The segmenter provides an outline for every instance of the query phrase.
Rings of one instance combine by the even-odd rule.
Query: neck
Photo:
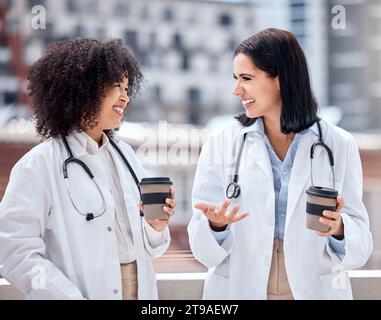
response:
[[[275,140],[280,141],[287,143],[287,142],[291,142],[294,136],[294,133],[291,133],[285,134],[281,132],[280,117],[280,113],[279,115],[273,116],[264,116],[263,118],[265,134],[269,139],[271,141],[275,139]]]
[[[92,128],[94,129],[88,129],[84,131],[98,144],[99,148],[100,147],[102,143],[102,139],[103,131],[97,128]]]

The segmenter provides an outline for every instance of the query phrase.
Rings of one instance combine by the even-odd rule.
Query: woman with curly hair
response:
[[[0,207],[0,274],[30,299],[157,299],[157,285],[151,259],[160,256],[167,250],[170,240],[167,220],[146,220],[137,183],[146,174],[129,145],[114,138],[114,132],[120,125],[131,98],[137,93],[143,78],[136,60],[129,50],[123,47],[120,40],[99,41],[79,38],[74,40],[53,43],[42,57],[30,67],[28,75],[28,87],[35,113],[36,129],[44,141],[35,147],[19,160],[12,170],[9,183]],[[162,209],[170,216],[174,213],[174,189]]]

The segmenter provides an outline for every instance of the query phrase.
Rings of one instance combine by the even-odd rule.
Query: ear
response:
[[[277,75],[274,79],[276,83],[277,88],[280,92],[280,90],[279,75],[278,77]]]

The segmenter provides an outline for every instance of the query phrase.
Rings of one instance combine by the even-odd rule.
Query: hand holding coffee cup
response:
[[[344,235],[344,226],[340,211],[344,208],[344,201],[342,197],[338,195],[337,200],[337,207],[335,211],[323,210],[323,216],[325,217],[320,217],[319,221],[324,225],[327,225],[329,228],[327,232],[322,232],[318,231],[317,233],[318,235],[323,237],[332,236],[336,237],[338,239],[342,239]]]
[[[173,184],[168,177],[158,177],[154,178],[143,178],[139,184],[142,197],[142,202],[139,209],[144,213],[144,217],[149,224],[157,231],[162,231],[168,224],[168,218],[174,214],[174,209],[176,205],[174,200],[175,194],[175,190],[171,186]]]
[[[343,235],[343,229],[344,229],[340,211],[344,207],[344,203],[342,197],[338,196],[338,192],[334,189],[316,186],[312,186],[306,191],[307,195],[307,200],[306,211],[307,215],[306,224],[307,228],[317,231],[318,235],[323,236],[328,236],[333,235],[339,237]]]

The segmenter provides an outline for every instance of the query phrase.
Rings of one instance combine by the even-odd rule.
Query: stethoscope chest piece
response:
[[[94,214],[92,213],[87,213],[86,216],[86,221],[90,221],[94,219]]]
[[[226,190],[226,195],[228,199],[237,198],[239,197],[240,193],[240,186],[235,182],[231,182],[228,186]]]

